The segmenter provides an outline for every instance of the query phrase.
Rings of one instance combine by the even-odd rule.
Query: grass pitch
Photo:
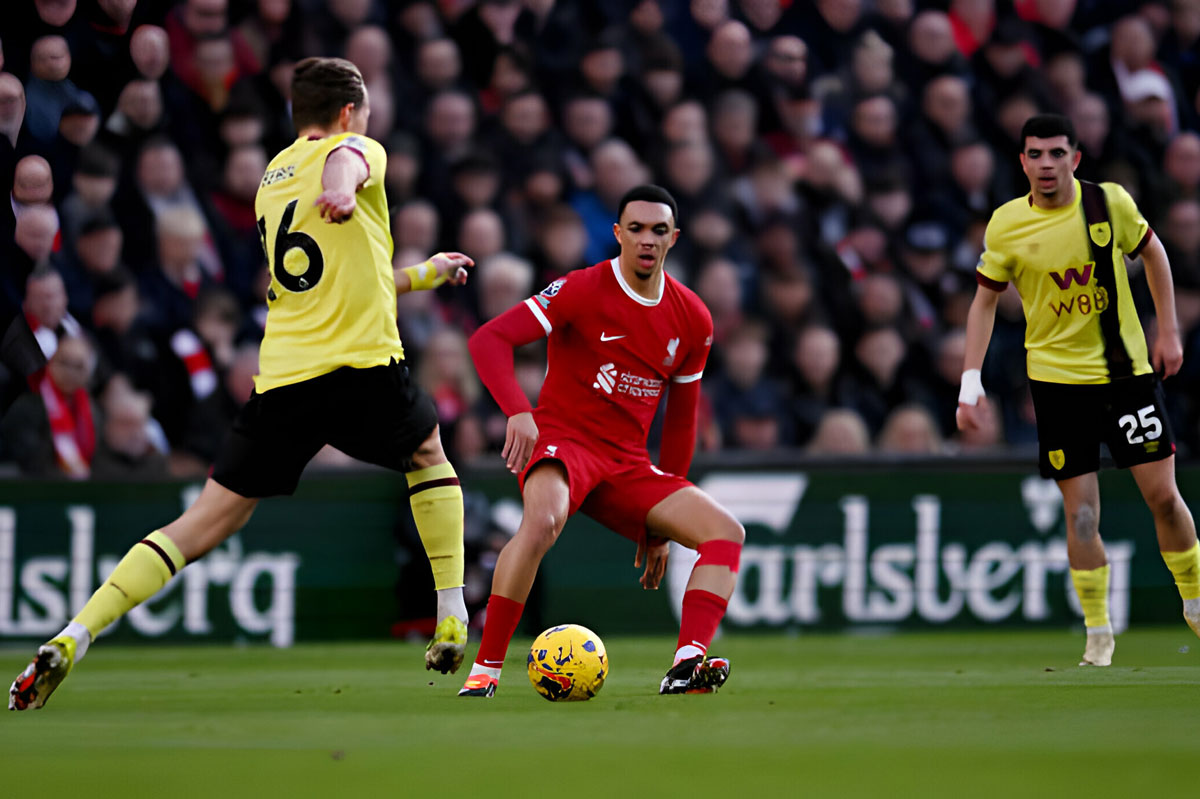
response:
[[[1161,790],[1194,792],[1200,748],[1200,643],[1182,623],[1169,629],[1130,632],[1118,637],[1115,666],[1102,670],[1077,668],[1083,635],[1064,632],[907,633],[891,636],[726,637],[714,649],[734,663],[729,684],[717,696],[656,696],[673,639],[615,637],[606,642],[613,670],[602,692],[589,703],[552,704],[535,695],[524,674],[525,639],[514,641],[500,693],[490,702],[455,697],[465,673],[443,677],[423,670],[421,647],[407,644],[306,645],[283,651],[259,648],[97,646],[42,711],[0,716],[0,796],[122,797],[358,796],[543,797],[972,796],[1151,796]],[[4,679],[22,668],[28,651],[0,651]]]

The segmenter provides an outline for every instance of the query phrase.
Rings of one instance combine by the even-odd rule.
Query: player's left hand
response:
[[[639,540],[634,564],[635,568],[640,567],[645,557],[645,570],[639,581],[645,590],[657,590],[665,573],[669,552],[669,540],[661,538],[647,536]]]
[[[318,208],[321,216],[326,222],[340,224],[350,219],[356,208],[356,195],[352,192],[326,190],[314,201],[314,206]]]
[[[1179,333],[1169,334],[1164,334],[1160,331],[1156,337],[1153,345],[1152,364],[1156,372],[1164,379],[1177,373],[1181,369],[1183,358],[1183,349]]]
[[[446,275],[445,283],[456,286],[466,284],[468,277],[468,273],[465,267],[474,267],[474,260],[460,252],[440,252],[429,258],[430,262],[437,271],[439,277]]]

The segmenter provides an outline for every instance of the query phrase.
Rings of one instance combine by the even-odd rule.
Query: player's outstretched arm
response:
[[[531,413],[532,406],[516,379],[513,361],[513,350],[543,337],[547,333],[532,312],[522,303],[486,323],[470,337],[468,344],[470,353],[480,378],[508,419],[505,444],[502,454],[510,471],[518,474],[528,462],[537,440],[538,432]]]
[[[980,284],[969,310],[966,328],[966,350],[956,420],[960,430],[973,431],[983,427],[986,421],[985,415],[990,413],[981,378],[981,370],[993,330],[996,310],[1001,292]]]
[[[324,190],[314,203],[323,219],[327,222],[340,224],[350,219],[356,208],[356,192],[370,176],[370,170],[364,157],[358,152],[345,147],[338,147],[326,159],[322,175],[322,186]]]
[[[1140,253],[1144,262],[1147,281],[1154,303],[1156,312],[1157,330],[1151,355],[1153,368],[1163,377],[1168,377],[1177,373],[1182,366],[1183,351],[1178,324],[1172,276],[1168,258],[1164,247],[1157,237],[1152,237]]]
[[[396,270],[395,275],[396,292],[400,294],[411,291],[435,289],[446,283],[457,286],[465,284],[468,278],[467,267],[474,267],[474,261],[463,253],[451,252],[449,253],[438,253],[422,263]]]

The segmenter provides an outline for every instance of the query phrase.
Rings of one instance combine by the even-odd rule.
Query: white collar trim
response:
[[[652,307],[657,305],[661,300],[665,291],[666,277],[665,272],[662,276],[659,292],[657,297],[653,299],[649,299],[637,293],[626,281],[621,271],[618,258],[613,258],[610,262],[613,273],[619,285],[626,295],[643,306]]]

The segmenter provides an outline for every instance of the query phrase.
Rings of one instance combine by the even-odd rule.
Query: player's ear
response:
[[[1072,165],[1072,170],[1077,168],[1081,161],[1082,152],[1077,146],[1074,153]]]
[[[612,227],[614,237],[620,242],[620,226],[619,222],[614,222]]]
[[[673,233],[669,247],[673,247],[677,241],[681,232],[680,228],[676,228]]]
[[[338,121],[340,129],[343,131],[348,130],[351,122],[351,118],[355,109],[355,105],[351,103],[343,106],[339,111]]]

